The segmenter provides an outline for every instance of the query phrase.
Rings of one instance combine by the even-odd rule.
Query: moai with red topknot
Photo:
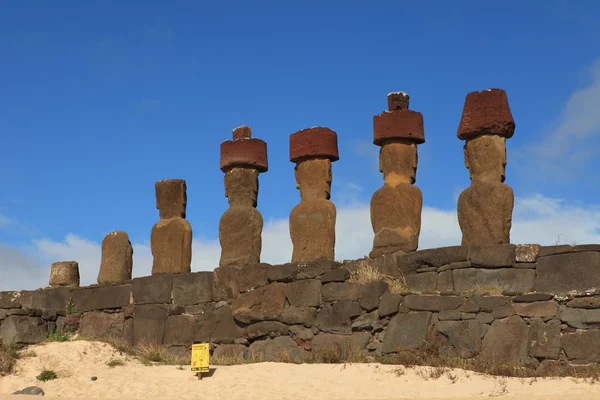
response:
[[[295,171],[296,187],[300,190],[301,202],[291,210],[289,225],[293,249],[292,262],[305,262],[321,260],[334,260],[336,213],[335,205],[330,201],[330,196],[332,176],[332,162],[339,159],[336,132],[328,128],[320,127],[314,127],[299,131],[290,135],[290,160],[296,164]]]
[[[127,233],[123,231],[113,231],[106,235],[102,242],[101,249],[101,264],[97,280],[99,284],[110,284],[121,283],[132,279],[133,255],[133,249]]]
[[[417,250],[421,226],[422,194],[419,188],[415,186],[417,163],[417,145],[425,142],[424,133],[423,117],[421,113],[409,110],[409,95],[402,92],[388,93],[388,110],[373,117],[373,143],[381,147],[379,154],[379,170],[383,173],[384,185],[374,193],[371,202],[371,221],[375,236],[372,250],[370,254],[371,258],[394,253],[399,251],[408,252]]]
[[[489,89],[470,93],[466,97],[462,116],[457,133],[458,138],[466,141],[464,148],[465,165],[470,173],[471,185],[462,192],[458,200],[458,218],[462,236],[462,245],[510,244],[510,233],[514,203],[514,194],[512,188],[505,184],[506,148],[506,139],[514,136],[515,124],[510,110],[506,92],[501,89]]]
[[[225,193],[230,205],[229,209],[222,215],[219,226],[219,237],[221,248],[220,266],[235,266],[240,267],[259,263],[261,254],[263,221],[261,214],[256,208],[259,185],[258,180],[259,173],[268,171],[267,148],[266,142],[252,137],[250,127],[242,126],[233,130],[233,139],[221,143],[220,168],[225,174],[224,181]]]
[[[151,233],[151,249],[153,257],[152,275],[164,273],[189,273],[191,269],[192,247],[192,231],[190,223],[185,219],[187,201],[185,180],[179,179],[167,179],[155,183],[156,199],[156,206],[159,211],[160,219],[153,227]]]

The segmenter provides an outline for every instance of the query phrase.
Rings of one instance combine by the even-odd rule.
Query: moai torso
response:
[[[122,231],[116,231],[107,234],[103,240],[101,248],[101,261],[100,270],[98,276],[98,284],[120,283],[132,279],[133,249],[129,239],[127,233]]]
[[[191,226],[185,218],[186,206],[186,185],[184,180],[176,179],[168,179],[156,183],[156,189],[157,207],[160,213],[160,220],[153,226],[151,234],[151,248],[153,259],[152,274],[171,273],[185,273],[191,271],[192,241],[192,231]]]
[[[384,186],[376,191],[371,200],[371,221],[374,233],[373,249],[370,254],[371,258],[394,253],[399,251],[408,252],[417,250],[421,226],[422,201],[422,194],[419,188],[414,186],[417,166],[417,144],[424,143],[423,123],[422,114],[408,110],[408,95],[400,92],[388,95],[389,110],[374,117],[374,143],[381,146],[379,158],[380,170],[384,176]]]
[[[234,266],[241,267],[259,263],[261,254],[263,221],[261,214],[256,208],[258,192],[258,173],[267,171],[267,160],[266,143],[262,140],[251,138],[250,128],[243,126],[233,131],[234,140],[223,142],[221,149],[221,168],[225,173],[224,183],[226,196],[229,200],[230,208],[222,215],[219,225],[219,237],[221,248],[220,266]]]
[[[290,229],[290,235],[293,246],[292,262],[307,262],[321,260],[334,260],[336,215],[335,205],[329,200],[332,176],[331,163],[339,158],[337,147],[337,133],[327,128],[316,127],[296,132],[290,136],[290,160],[297,163],[295,170],[296,185],[300,192],[301,202],[291,210],[289,223]]]
[[[64,261],[62,262],[56,262],[51,264],[51,269],[49,283],[49,287],[79,287],[80,282],[80,278],[78,262],[74,261]]]
[[[462,245],[475,245],[506,244],[510,243],[510,234],[514,204],[514,194],[512,189],[504,183],[506,159],[506,138],[512,137],[515,125],[511,115],[506,94],[503,90],[493,89],[470,93],[467,97],[459,130],[458,137],[467,141],[464,148],[465,165],[469,170],[472,184],[460,194],[457,207],[459,225],[462,232]]]

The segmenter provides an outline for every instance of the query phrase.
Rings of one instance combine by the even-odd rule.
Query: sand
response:
[[[120,354],[107,344],[96,342],[74,341],[39,345],[29,348],[37,355],[18,359],[15,374],[0,378],[0,398],[15,398],[9,394],[29,386],[39,386],[46,392],[45,399],[212,399],[278,400],[295,399],[343,399],[347,400],[370,399],[466,399],[498,397],[504,399],[555,399],[576,398],[582,400],[600,398],[600,383],[592,384],[570,378],[552,379],[527,379],[491,377],[461,370],[452,370],[436,380],[429,376],[430,369],[425,367],[409,368],[372,364],[355,364],[351,365],[262,363],[237,366],[216,366],[211,375],[198,380],[188,367],[164,366],[147,366],[136,360]],[[41,383],[35,378],[44,368],[57,372],[58,379]],[[125,365],[110,368],[106,363],[113,359],[125,360]],[[19,396],[24,399],[39,398],[32,396]],[[96,375],[96,382],[90,379]]]

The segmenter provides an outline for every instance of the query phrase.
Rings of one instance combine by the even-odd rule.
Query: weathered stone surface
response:
[[[321,331],[329,333],[351,335],[351,318],[357,314],[354,307],[358,305],[356,302],[348,301],[340,301],[332,305],[330,304],[325,304],[318,312],[315,322],[315,326]],[[359,308],[358,315],[360,315],[360,306]]]
[[[515,264],[516,254],[516,246],[511,244],[487,244],[489,245],[477,246],[471,246],[469,255],[471,263],[475,267],[494,268],[511,267]]]
[[[131,318],[129,319],[125,319],[123,327],[123,336],[122,336],[124,344],[131,346],[133,345],[133,330],[134,320],[135,319]]]
[[[419,295],[409,295],[404,298],[404,306],[412,310],[421,311],[434,311],[436,312],[444,310],[451,310],[458,309],[463,303],[463,298],[458,296]]]
[[[215,350],[213,354],[213,358],[218,359],[236,359],[240,361],[244,360],[247,355],[248,349],[246,346],[239,344],[226,344],[218,346]]]
[[[214,301],[224,301],[236,299],[240,293],[238,282],[239,269],[233,266],[221,266],[223,267],[218,267],[213,271],[212,284],[212,295]]]
[[[492,135],[503,139],[512,137],[515,129],[515,124],[510,109],[506,92],[502,89],[492,88],[490,89],[472,92],[466,95],[462,116],[459,124],[457,136],[463,140],[472,140],[483,135]]]
[[[471,268],[472,264],[470,260],[466,260],[468,261],[461,261],[455,262],[448,264],[446,264],[438,268],[438,272],[442,272],[454,269]],[[461,247],[467,249],[469,248],[467,247]]]
[[[572,247],[573,252],[582,252],[591,251],[600,252],[600,244],[584,244],[580,245],[576,245]]]
[[[20,395],[39,396],[44,396],[45,394],[44,390],[42,388],[35,386],[30,386],[18,391],[13,392],[12,395]]]
[[[171,295],[173,287],[173,274],[161,274],[152,276],[137,278],[133,279],[131,283],[131,287],[134,303],[138,304],[155,303],[171,303]]]
[[[520,316],[512,316],[508,318],[494,321],[484,337],[482,344],[481,355],[483,359],[502,365],[522,365],[527,361],[528,357],[529,328]]]
[[[425,266],[438,267],[453,263],[466,261],[468,260],[469,248],[466,246],[452,246],[448,247],[444,247],[417,251],[404,254],[400,254],[396,256],[396,262],[402,274],[407,275],[416,273],[416,271]]]
[[[286,298],[291,306],[302,307],[319,307],[321,303],[321,295],[322,285],[320,280],[314,279],[304,280],[288,283],[285,288]]]
[[[311,327],[316,319],[317,311],[311,308],[302,308],[290,306],[284,308],[279,318],[280,321],[286,324],[290,325],[301,324],[307,327]]]
[[[300,262],[318,260],[334,260],[336,210],[335,205],[329,200],[330,196],[332,175],[331,170],[331,158],[305,158],[296,160],[295,175],[297,186],[300,192],[301,202],[293,208],[290,214],[290,234],[293,246],[292,262]],[[315,130],[311,135],[321,135],[320,131]],[[293,136],[301,132],[296,132]]]
[[[150,241],[153,258],[152,275],[162,273],[189,273],[191,268],[192,248],[192,231],[190,223],[185,219],[187,199],[186,190],[186,182],[181,179],[167,179],[155,183],[156,205],[159,212],[160,220],[152,228]]]
[[[569,360],[574,360],[592,362],[596,363],[600,362],[600,348],[597,343],[600,343],[600,330],[594,330],[596,329],[583,332],[564,335],[562,337],[562,346]]]
[[[0,293],[0,308],[6,309],[11,308],[21,308],[21,303],[23,292],[19,291],[5,291]]]
[[[575,328],[581,329],[585,329],[591,327],[600,326],[600,309],[585,309],[571,308],[567,308],[560,312],[560,320],[564,323]]]
[[[131,284],[123,284],[125,285],[108,286],[100,287],[82,288],[76,289],[71,292],[72,298],[74,304],[80,312],[84,312],[97,310],[121,308],[130,304],[131,290]],[[66,305],[68,301],[68,297],[67,300],[64,304]]]
[[[550,300],[554,297],[552,294],[542,293],[528,293],[530,294],[525,294],[518,296],[517,296],[512,300],[515,302],[531,302],[546,301]]]
[[[322,286],[322,295],[323,301],[327,302],[347,300],[358,300],[358,293],[359,285],[351,283],[330,283]]]
[[[233,266],[240,267],[259,263],[262,247],[262,239],[263,219],[261,214],[256,208],[259,185],[258,180],[259,171],[255,168],[243,166],[235,166],[225,171],[225,194],[228,199],[230,206],[221,217],[219,225],[219,237],[221,248],[220,266]],[[247,145],[249,140],[242,140],[239,145]]]
[[[51,264],[50,273],[49,286],[52,287],[79,287],[80,282],[79,267],[78,263],[75,261],[63,261],[61,262],[56,262]]]
[[[454,289],[453,279],[451,270],[447,270],[437,274],[436,289],[439,291],[453,291]]]
[[[256,323],[247,326],[244,330],[244,334],[246,338],[252,340],[269,336],[273,337],[282,335],[286,335],[290,332],[288,326],[276,321],[264,321]]]
[[[95,311],[84,313],[79,322],[79,333],[81,337],[93,339],[100,338],[120,338],[123,336],[124,324],[125,321],[123,313],[107,313]]]
[[[554,245],[550,246],[541,246],[539,250],[538,257],[544,257],[559,254],[570,253],[574,250],[573,249],[571,245]]]
[[[541,302],[523,303],[514,303],[513,307],[517,315],[528,317],[553,317],[557,316],[559,308],[558,303],[551,301],[539,301]]]
[[[339,268],[340,264],[334,261],[328,260],[317,260],[315,261],[303,262],[269,266],[267,272],[267,277],[270,282],[290,282],[298,280],[318,278],[326,273],[333,271]]]
[[[516,264],[515,262],[514,268],[523,269],[536,269],[536,263],[525,263],[517,262]]]
[[[136,305],[135,308],[134,324],[133,329],[133,340],[135,344],[146,342],[153,344],[162,344],[164,335],[166,319],[167,319],[167,305],[153,305],[147,304],[145,305]]]
[[[268,320],[277,320],[284,308],[285,302],[285,298],[286,284],[280,283],[272,283],[268,285],[240,295],[232,304],[232,310],[234,318],[238,321],[248,324]]]
[[[436,328],[438,332],[444,336],[446,340],[442,342],[440,349],[441,353],[449,356],[467,358],[475,357],[481,350],[481,343],[479,324],[473,320],[467,321],[441,321],[437,323]]]
[[[503,268],[499,269],[490,269],[469,268],[465,269],[458,269],[452,270],[454,286],[456,291],[462,292],[482,287],[500,287],[504,293],[509,293],[513,294],[531,292],[535,284],[536,276],[536,271],[528,269]]]
[[[343,282],[347,281],[350,277],[349,271],[345,268],[339,268],[334,270],[327,272],[320,277],[319,278],[323,284],[334,282]]]
[[[407,286],[410,290],[417,291],[431,291],[436,290],[437,282],[437,272],[427,272],[423,273],[414,274],[406,276],[406,282]]]
[[[500,319],[505,318],[511,316],[515,314],[514,307],[513,309],[512,304],[506,304],[506,305],[496,308],[492,311],[492,316],[496,319]]]
[[[462,313],[458,310],[443,310],[445,311],[440,311],[438,315],[438,320],[441,321],[447,321],[456,320],[456,321],[461,319],[461,315]]]
[[[381,349],[383,353],[390,353],[420,348],[425,342],[432,315],[430,312],[409,312],[405,314],[399,314],[393,317],[390,321]]]
[[[546,324],[541,318],[533,318],[530,324],[530,339],[529,356],[537,358],[554,359],[558,359],[561,348],[561,334],[560,336],[561,327],[560,321],[556,320],[551,320]]]
[[[194,272],[196,273],[182,274],[177,274],[173,275],[173,304],[183,306],[213,302],[213,272]]]
[[[510,297],[504,296],[492,296],[474,295],[472,298],[473,303],[478,307],[478,311],[480,310],[484,312],[490,312],[499,307],[502,307],[510,302]]]
[[[520,244],[516,246],[515,252],[516,258],[516,262],[521,263],[535,263],[538,257],[539,251],[541,246],[537,244]]]
[[[249,265],[241,268],[238,274],[237,278],[238,288],[240,292],[245,292],[264,286],[268,284],[267,274],[267,270],[271,265],[264,263]]]
[[[256,341],[251,344],[248,350],[248,355],[251,359],[262,360],[269,362],[290,362],[301,363],[306,357],[304,350],[298,346],[294,340],[288,336],[281,336],[273,339],[268,339],[260,341]]]
[[[41,318],[13,315],[12,315],[3,320],[0,329],[0,338],[5,346],[41,343],[46,339],[47,333],[47,327],[45,322]]]
[[[289,331],[291,335],[295,338],[305,341],[307,340],[311,340],[315,336],[314,335],[311,329],[305,328],[304,326],[300,325],[294,325],[289,327]]]
[[[242,338],[242,331],[239,326],[235,323],[232,313],[232,309],[229,305],[226,305],[213,311],[207,311],[197,316],[198,327],[195,331],[194,338],[194,342],[227,343],[232,344],[238,339]]]
[[[133,263],[133,248],[126,232],[122,231],[113,231],[104,237],[101,247],[101,262],[97,280],[99,284],[116,284],[131,280]]]
[[[66,287],[59,287],[55,288],[50,288],[34,291],[22,292],[19,300],[23,307],[31,309],[50,309],[65,310],[70,300],[70,288]],[[77,289],[72,292],[75,293],[83,289]],[[75,298],[75,294],[73,294],[73,298]]]
[[[358,300],[361,307],[368,311],[376,310],[379,306],[381,297],[388,289],[388,284],[384,281],[375,281],[362,285],[360,285],[358,291]]]
[[[168,317],[166,320],[164,334],[164,345],[182,345],[189,346],[193,342],[195,333],[198,327],[198,321],[197,317],[186,315],[174,315]]]
[[[567,303],[567,307],[577,308],[590,309],[595,309],[600,308],[600,296],[594,296],[592,297],[584,297],[576,298],[572,300]]]
[[[478,313],[475,318],[476,321],[481,324],[490,324],[493,322],[494,318],[492,314],[490,313]]]
[[[538,292],[547,292],[559,294],[574,290],[584,290],[600,286],[600,253],[596,252],[578,252],[541,257],[537,263],[537,276],[535,290]]]
[[[361,332],[348,336],[323,333],[316,335],[312,341],[312,353],[319,361],[337,363],[344,362],[349,359],[360,351],[365,349],[370,338],[368,333]]]
[[[372,330],[374,325],[378,321],[379,317],[377,310],[371,312],[366,314],[362,314],[362,315],[358,317],[352,322],[351,327],[353,331],[368,330]]]
[[[381,318],[382,318],[396,314],[399,310],[399,306],[402,299],[402,295],[393,293],[387,292],[382,295],[378,311]]]

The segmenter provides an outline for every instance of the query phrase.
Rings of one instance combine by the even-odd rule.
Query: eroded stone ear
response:
[[[383,164],[382,155],[383,147],[381,147],[379,151],[379,172],[383,173]]]
[[[468,156],[467,145],[466,143],[463,147],[464,161],[465,167],[468,169],[470,169],[469,165]]]
[[[229,197],[228,188],[228,183],[227,174],[225,174],[223,179],[224,181],[225,197],[227,198]]]

